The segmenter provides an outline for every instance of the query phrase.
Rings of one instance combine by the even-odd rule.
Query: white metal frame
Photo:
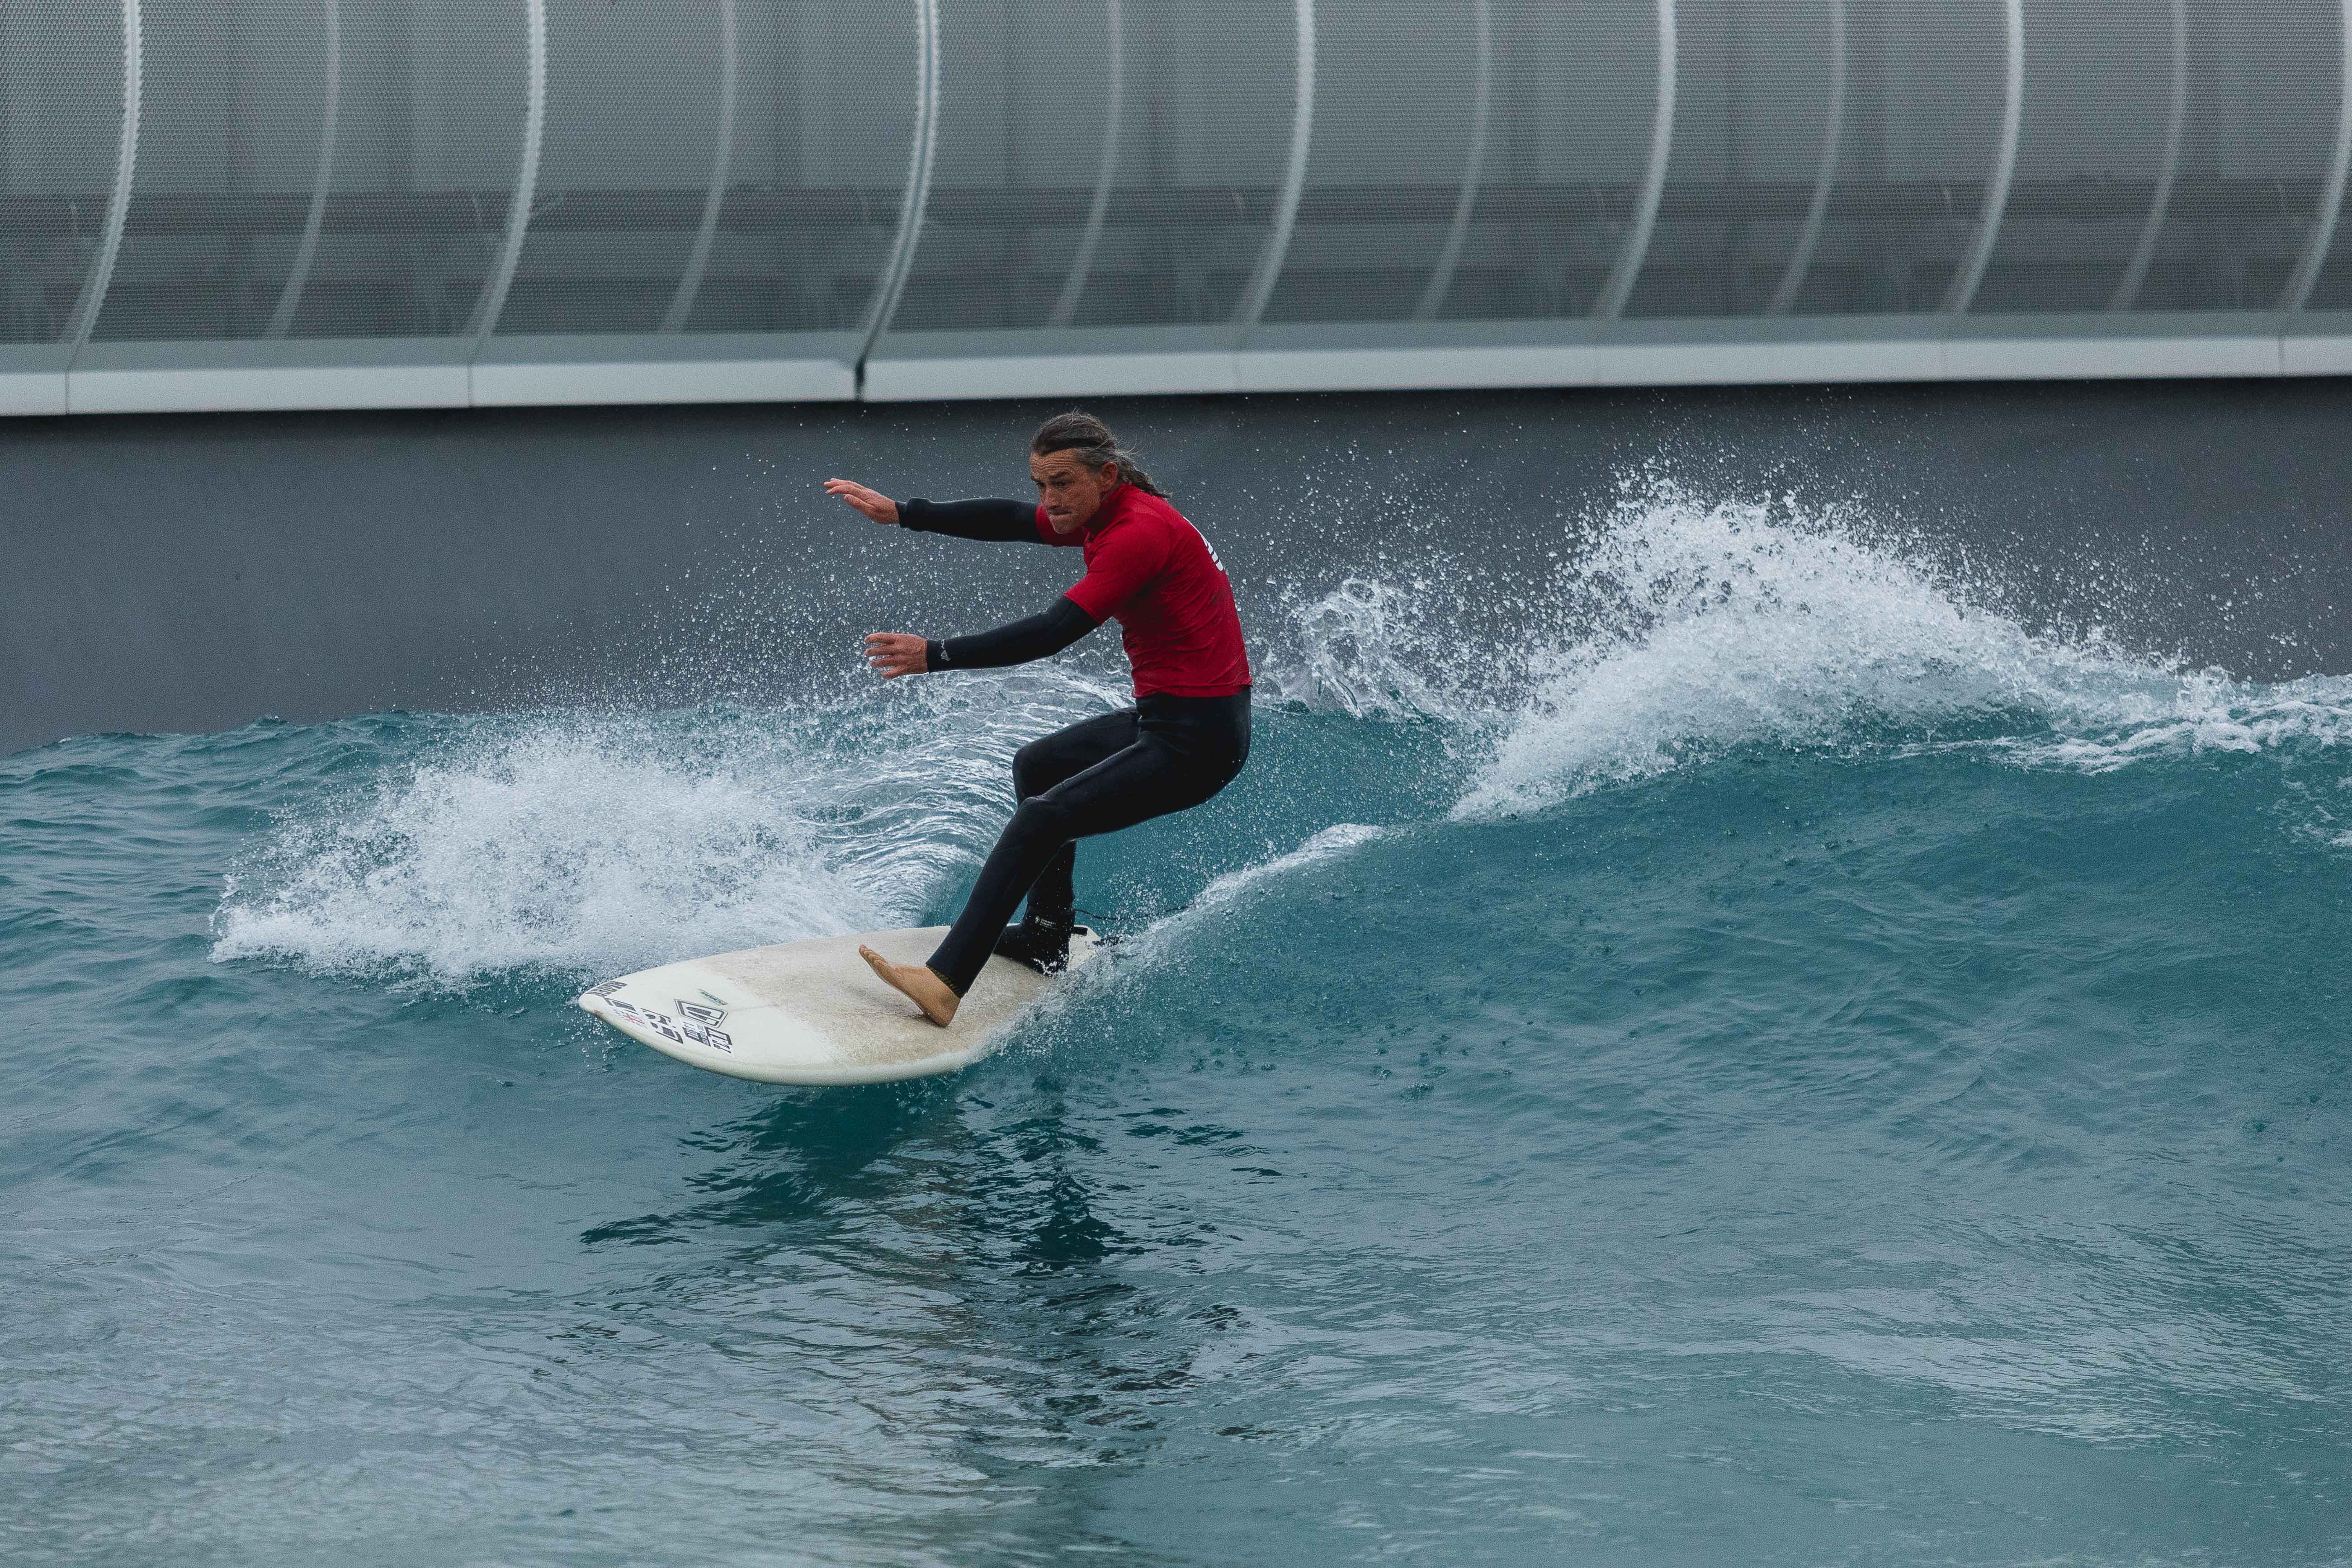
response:
[[[1847,33],[1844,0],[1826,0],[1830,22],[1829,56],[1830,82],[1821,153],[1806,217],[1784,273],[1766,308],[1768,317],[1790,314],[1805,283],[1822,231],[1841,157],[1848,83]]]
[[[1939,314],[1879,321],[1866,337],[1852,324],[1813,318],[1800,331],[1733,335],[1630,321],[1598,336],[1586,322],[1521,323],[1528,336],[1446,331],[1447,342],[1398,341],[1353,346],[1280,346],[1297,329],[1269,328],[1270,345],[1222,353],[1139,351],[879,358],[866,363],[862,388],[846,359],[768,357],[800,352],[787,345],[656,336],[598,344],[605,357],[439,363],[401,359],[388,345],[364,363],[317,362],[234,366],[109,362],[54,374],[57,395],[14,404],[24,414],[761,402],[916,401],[1160,394],[1665,385],[1759,385],[2152,377],[2284,377],[2352,374],[2352,331],[2282,333],[2277,314],[2217,322],[2198,316],[2139,317],[2140,331],[2119,333],[2105,312],[2039,322],[2040,335],[1956,335]],[[1565,328],[1584,333],[1545,341],[1539,331]]]
[[[1595,306],[1593,316],[1607,321],[1620,318],[1638,279],[1652,238],[1672,153],[1677,85],[1677,26],[1675,0],[1655,0],[1656,31],[1656,82],[1648,163],[1626,237]]]
[[[1106,221],[1121,146],[1124,115],[1126,56],[1122,0],[1105,0],[1107,32],[1107,98],[1104,130],[1097,175],[1086,225],[1047,324],[1055,329],[1071,326],[1090,273]]]
[[[721,54],[718,120],[706,197],[693,245],[660,329],[665,334],[681,332],[691,313],[713,249],[719,220],[726,195],[734,145],[739,85],[739,44],[737,0],[719,0]]]
[[[2131,310],[2153,260],[2168,210],[2185,138],[2189,56],[2188,48],[2187,0],[2169,0],[2171,47],[2170,90],[2166,136],[2150,206],[2132,258],[2106,308],[2113,313]]]
[[[1969,310],[1999,238],[2013,175],[2021,134],[2024,53],[2022,0],[2004,0],[2005,45],[2003,108],[1996,155],[1974,236],[1958,269],[1954,274],[1940,307],[1945,315],[1963,315]]]
[[[324,59],[320,138],[311,195],[300,239],[264,337],[272,340],[286,338],[296,316],[315,257],[333,171],[339,132],[341,61],[340,0],[322,0]]]
[[[2328,254],[2341,211],[2348,170],[2352,172],[2352,0],[2343,0],[2339,14],[2339,110],[2329,168],[2322,192],[2321,204],[2297,264],[2282,290],[2278,304],[2282,310],[2300,313],[2305,307]]]
[[[516,181],[510,196],[503,242],[492,273],[486,280],[467,333],[479,343],[495,333],[528,234],[543,145],[547,91],[547,30],[545,0],[525,0],[528,37],[528,65],[526,113]]]
[[[1312,136],[1315,107],[1318,39],[1314,0],[1295,0],[1295,68],[1293,127],[1285,175],[1269,234],[1233,317],[1234,324],[1245,330],[1258,324],[1286,262],[1302,196]]]
[[[1434,320],[1447,295],[1464,249],[1485,166],[1491,116],[1493,59],[1490,0],[1471,0],[1475,34],[1475,57],[1470,132],[1454,216],[1436,263],[1410,319],[1418,322]]]
[[[121,0],[121,107],[114,181],[103,225],[100,247],[68,323],[64,342],[78,351],[89,341],[102,311],[122,242],[136,170],[141,127],[144,42],[141,0]]]
[[[917,252],[926,217],[935,155],[940,99],[940,16],[937,0],[914,0],[917,28],[916,52],[915,124],[910,142],[908,170],[895,240],[877,280],[858,361],[862,363],[892,321]]]

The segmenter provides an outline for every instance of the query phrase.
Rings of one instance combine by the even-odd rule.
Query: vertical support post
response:
[[[2000,233],[2013,175],[2020,138],[2023,79],[2022,0],[2004,0],[2006,43],[2003,111],[1994,166],[1986,191],[1975,236],[1940,304],[1943,314],[1966,314],[1980,284]]]
[[[1095,185],[1087,222],[1066,279],[1047,322],[1051,328],[1070,327],[1090,272],[1105,224],[1120,148],[1124,112],[1125,46],[1122,0],[1106,0],[1108,92],[1103,137]]]
[[[2188,37],[2186,0],[2169,0],[2171,32],[2170,95],[2166,138],[2151,203],[2135,252],[2106,308],[2111,313],[2130,310],[2150,267],[2168,208],[2185,137],[2188,65]]]
[[[1435,265],[1411,318],[1414,321],[1433,321],[1447,294],[1467,239],[1468,228],[1483,174],[1491,117],[1492,77],[1492,33],[1490,0],[1471,0],[1475,30],[1475,61],[1470,132],[1463,174],[1451,225]]]
[[[121,0],[121,105],[115,177],[101,233],[100,248],[68,324],[64,341],[78,351],[89,341],[101,312],[122,241],[137,163],[143,79],[143,21],[140,0]]]
[[[286,280],[264,336],[268,339],[282,339],[288,334],[304,293],[320,237],[334,163],[338,135],[341,49],[339,0],[322,0],[325,62],[322,87],[322,113],[320,137],[312,191],[303,231]]]
[[[523,247],[531,214],[543,142],[546,102],[546,0],[526,0],[529,49],[526,119],[516,182],[510,197],[503,244],[491,276],[486,280],[469,332],[478,344],[495,332]]]
[[[1801,291],[1819,243],[1842,154],[1842,143],[1848,82],[1847,33],[1844,0],[1827,0],[1830,26],[1830,84],[1822,148],[1808,210],[1786,270],[1767,306],[1766,314],[1773,316],[1788,315]]]
[[[1622,316],[1645,260],[1662,196],[1672,150],[1677,86],[1677,29],[1675,0],[1656,0],[1657,62],[1654,115],[1648,163],[1626,237],[1592,312],[1597,319],[1612,321]]]
[[[2341,211],[2347,173],[2352,167],[2352,0],[2343,0],[2339,23],[2339,113],[2329,170],[2323,187],[2321,203],[2299,260],[2283,289],[2278,303],[2280,310],[2297,313],[2305,309],[2327,256]]]
[[[935,152],[940,95],[939,11],[936,0],[914,0],[917,23],[915,123],[898,225],[893,247],[877,279],[858,362],[860,368],[893,317],[911,267],[926,216]]]
[[[696,238],[659,331],[673,334],[682,331],[692,310],[714,246],[717,225],[725,196],[734,144],[739,79],[738,0],[719,0],[721,51],[720,83],[718,121],[709,178]]]
[[[1235,325],[1246,330],[1257,324],[1269,300],[1286,260],[1300,204],[1312,135],[1316,86],[1317,38],[1314,0],[1295,0],[1295,60],[1294,120],[1286,169],[1271,230],[1233,318]]]

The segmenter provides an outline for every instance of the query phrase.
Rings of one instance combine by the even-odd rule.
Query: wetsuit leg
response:
[[[1087,720],[1025,744],[1016,753],[1013,763],[1016,804],[1025,802],[1136,743],[1138,710],[1129,709]],[[1034,926],[1058,930],[1065,935],[1075,921],[1075,844],[1055,856],[1028,891],[1028,921]]]
[[[928,964],[959,995],[965,994],[984,965],[1007,919],[1050,864],[1078,838],[1110,832],[1202,803],[1215,795],[1241,771],[1249,749],[1249,694],[1198,699],[1148,696],[1138,704],[1135,742],[1101,761],[1023,800],[989,858],[961,914]]]

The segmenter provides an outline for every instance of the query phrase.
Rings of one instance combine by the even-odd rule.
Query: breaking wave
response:
[[[1780,501],[1703,500],[1654,480],[1631,491],[1549,577],[1507,605],[1475,605],[1434,574],[1397,582],[1358,576],[1286,596],[1273,631],[1256,629],[1261,731],[1287,722],[1435,727],[1438,751],[1399,764],[1444,776],[1438,823],[1521,816],[1748,749],[1846,756],[1954,749],[2010,765],[2101,774],[2155,759],[2329,751],[2352,741],[2352,679],[2322,676],[2265,686],[2133,653],[2099,630],[2037,631],[1966,580],[1836,514],[1801,518]],[[1012,805],[1006,760],[1022,740],[1120,702],[1124,692],[1095,677],[1047,667],[884,687],[800,709],[701,709],[654,715],[581,710],[448,721],[428,743],[390,756],[364,791],[289,813],[231,879],[213,921],[216,959],[271,958],[331,971],[386,971],[449,986],[518,969],[583,974],[669,956],[946,917]],[[1313,778],[1315,793],[1256,853],[1203,851],[1187,919],[1386,831],[1359,819],[1378,746]],[[2305,825],[2331,844],[2351,842],[2352,805],[2320,792]]]

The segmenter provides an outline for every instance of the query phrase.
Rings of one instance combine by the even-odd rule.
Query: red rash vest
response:
[[[1222,564],[1202,533],[1167,500],[1122,483],[1108,495],[1078,535],[1056,533],[1041,505],[1035,516],[1039,536],[1049,545],[1082,545],[1087,574],[1064,595],[1093,620],[1118,619],[1138,698],[1157,693],[1182,697],[1226,697],[1246,690],[1253,680],[1232,588]]]

